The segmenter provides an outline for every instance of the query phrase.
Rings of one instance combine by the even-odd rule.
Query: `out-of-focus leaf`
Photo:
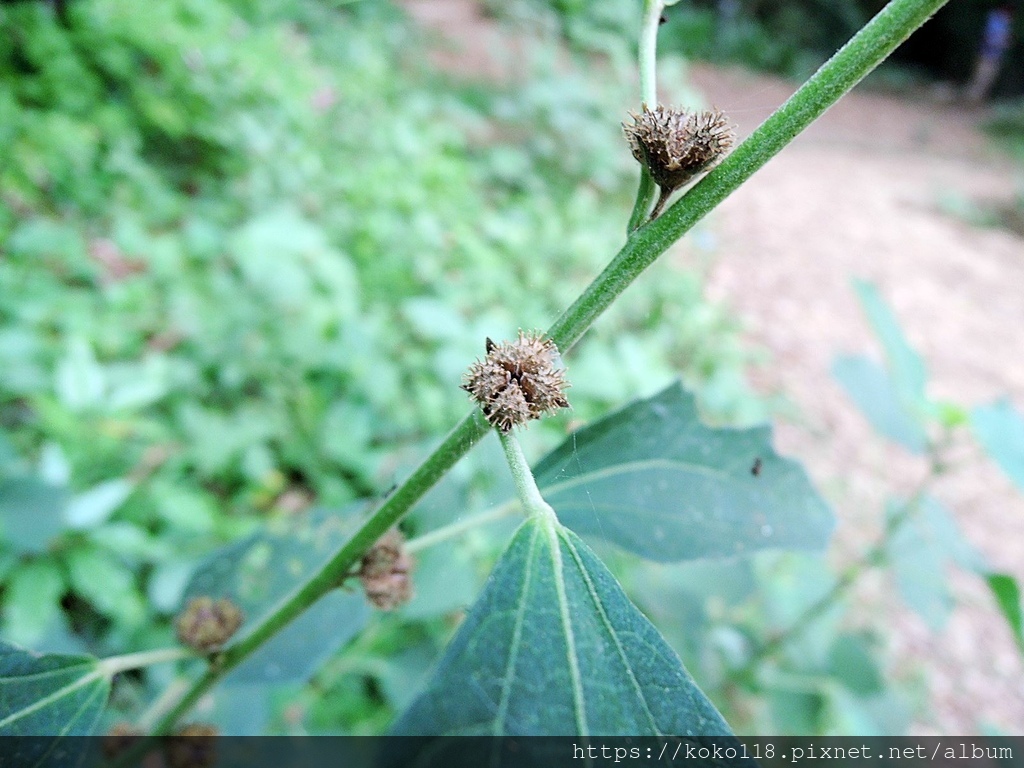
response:
[[[1021,591],[1015,578],[1007,574],[991,573],[986,576],[987,583],[999,607],[1007,622],[1022,653],[1024,653],[1024,608],[1022,608]]]
[[[92,733],[105,706],[111,682],[98,661],[89,656],[39,655],[0,641],[0,736],[84,736]],[[48,752],[51,744],[44,742],[47,749],[40,749],[40,756]],[[31,761],[11,764],[38,764]]]
[[[355,512],[320,509],[310,512],[298,519],[279,520],[259,533],[212,553],[198,568],[185,591],[183,603],[197,596],[228,597],[241,608],[245,616],[245,623],[236,638],[244,637],[247,629],[260,621],[303,581],[317,571],[356,528],[359,520]],[[362,629],[371,614],[365,598],[360,592],[339,589],[328,593],[297,619],[281,631],[226,677],[228,684],[273,683],[305,680],[333,653]]]
[[[841,634],[833,643],[829,656],[829,672],[841,682],[845,687],[858,696],[865,697],[880,693],[884,688],[884,680],[871,652],[870,644],[863,635]]]
[[[106,521],[128,497],[133,489],[133,484],[123,478],[102,483],[72,497],[64,512],[64,520],[69,527],[76,529],[85,529],[92,528]]]
[[[97,407],[102,404],[106,383],[103,370],[96,358],[90,345],[79,337],[70,343],[66,354],[57,366],[55,385],[57,395],[63,405],[70,410],[75,412]]]
[[[392,728],[397,735],[674,735],[687,739],[730,734],[728,726],[689,676],[680,661],[653,626],[628,599],[612,575],[579,538],[553,520],[530,519],[521,526],[493,572],[484,591],[449,646],[426,689]],[[437,761],[454,757],[438,748]]]
[[[770,428],[734,429],[708,427],[700,421],[693,398],[677,383],[653,397],[638,401],[578,431],[542,460],[535,469],[538,484],[563,523],[579,533],[597,536],[649,559],[666,561],[735,556],[767,548],[821,549],[833,529],[833,516],[798,464],[778,456],[772,448]]]
[[[988,453],[999,465],[1020,490],[1024,492],[1024,418],[1009,401],[1003,400],[988,406],[976,407],[971,414],[971,424],[975,434]]]
[[[804,686],[788,687],[781,683],[770,686],[766,692],[766,697],[774,728],[773,732],[785,735],[815,733],[820,731],[819,723],[826,701],[822,691]]]
[[[105,615],[132,627],[140,625],[146,617],[146,608],[136,585],[135,576],[129,567],[115,555],[94,546],[83,546],[72,549],[65,557],[71,588]]]
[[[17,477],[0,482],[0,523],[4,537],[18,551],[32,553],[44,552],[50,541],[61,532],[62,524],[62,515],[67,499],[66,491],[32,477]]]
[[[60,599],[66,588],[62,575],[56,563],[45,559],[36,559],[18,567],[4,583],[4,637],[27,646],[34,646],[55,624],[61,612]]]
[[[942,629],[953,607],[953,599],[947,581],[947,567],[948,553],[945,545],[920,510],[894,533],[889,542],[889,552],[897,588],[907,605],[923,618],[933,630]],[[896,513],[898,505],[891,501],[887,512],[890,516]]]
[[[431,617],[457,610],[462,610],[472,603],[479,589],[479,578],[465,548],[449,545],[442,545],[428,548],[416,554],[414,576],[415,594],[412,600],[401,609],[402,616],[410,619]]]
[[[925,389],[927,376],[924,364],[920,356],[910,345],[906,339],[895,315],[879,294],[874,285],[863,280],[854,280],[854,287],[869,322],[883,347],[888,365],[888,369],[897,390],[907,402],[921,404],[925,403]]]
[[[923,454],[927,447],[927,436],[915,414],[901,397],[887,372],[875,362],[862,357],[842,356],[833,362],[832,373],[870,423],[880,434],[902,445],[915,453]]]

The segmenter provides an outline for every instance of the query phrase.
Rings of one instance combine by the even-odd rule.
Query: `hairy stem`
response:
[[[893,0],[724,161],[657,219],[633,232],[608,266],[546,332],[564,354],[625,289],[675,241],[751,176],[887,56],[947,0]],[[246,636],[223,652],[154,729],[163,734],[218,680],[329,591],[337,586],[367,549],[391,527],[485,434],[489,426],[479,410],[465,417],[401,486],[378,508],[320,571],[299,587]]]
[[[851,89],[893,50],[948,0],[892,0],[883,9],[722,162],[658,218],[635,231],[612,262],[550,329],[549,335],[563,351],[574,343],[602,312],[663,252],[748,179],[843,95]]]
[[[195,652],[183,648],[175,647],[129,654],[105,658],[99,661],[99,669],[104,675],[111,677],[122,672],[142,668],[156,664],[182,660],[196,657]]]
[[[644,0],[639,47],[639,66],[641,103],[653,107],[657,106],[656,60],[657,34],[664,5],[664,0]],[[646,219],[656,192],[656,186],[647,167],[642,167],[636,199],[628,224],[627,233],[631,233],[641,225]]]
[[[513,433],[499,433],[502,446],[513,477],[519,499],[523,507],[530,516],[553,519],[556,517],[553,509],[544,499],[536,483],[535,479],[519,443]]]

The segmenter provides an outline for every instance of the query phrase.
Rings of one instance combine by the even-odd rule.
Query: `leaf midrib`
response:
[[[507,713],[507,707],[514,681],[515,666],[521,642],[521,633],[526,611],[526,599],[532,579],[533,563],[533,554],[536,547],[538,532],[535,528],[531,539],[523,581],[523,587],[520,593],[519,604],[508,657],[495,721],[494,736],[504,735],[505,727],[504,719]]]
[[[562,560],[558,534],[561,526],[553,516],[543,518],[541,522],[545,529],[551,554],[555,587],[558,600],[558,608],[566,643],[566,654],[572,685],[573,706],[578,735],[583,736],[590,735],[586,714],[586,707],[579,664],[575,644],[575,637],[569,612],[564,577]]]
[[[0,729],[5,728],[11,724],[35,712],[89,684],[105,677],[105,671],[97,666],[95,670],[56,690],[44,697],[0,720]],[[19,679],[17,678],[4,678],[8,679]]]
[[[566,480],[549,484],[539,483],[547,495],[570,490],[586,482],[614,478],[621,475],[652,469],[664,469],[677,472],[700,474],[721,481],[727,481],[731,479],[728,472],[699,464],[667,458],[659,458],[615,464],[594,470],[586,470]]]
[[[650,726],[651,733],[658,736],[664,735],[659,728],[650,709],[642,688],[634,673],[633,669],[629,662],[624,648],[605,610],[603,603],[586,567],[575,546],[563,527],[560,531],[560,537],[571,553],[574,561],[585,583],[592,602],[599,614],[606,631],[613,642],[623,667],[627,674]]]

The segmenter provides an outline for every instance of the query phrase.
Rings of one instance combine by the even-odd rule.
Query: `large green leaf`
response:
[[[229,597],[242,609],[246,620],[238,637],[268,614],[304,580],[317,571],[355,529],[358,519],[353,513],[320,509],[300,518],[269,524],[258,534],[214,552],[200,565],[185,591],[184,602],[203,594],[214,598]],[[336,590],[327,594],[231,672],[226,679],[230,684],[273,683],[305,680],[325,660],[363,628],[370,614],[365,598],[360,592]]]
[[[79,736],[91,734],[106,704],[110,686],[109,677],[96,659],[86,656],[49,654],[39,655],[0,641],[0,737],[15,736]]]
[[[737,555],[768,548],[819,549],[825,545],[833,527],[833,516],[798,464],[778,456],[772,448],[770,427],[746,429],[712,428],[700,422],[693,397],[677,383],[653,397],[639,401],[577,432],[542,460],[534,470],[538,484],[563,523],[579,533],[598,536],[642,556],[662,562]]]
[[[971,423],[973,431],[988,453],[999,465],[1020,490],[1024,491],[1024,419],[1009,401],[1004,400],[994,404],[975,408],[971,414]]]
[[[392,728],[397,735],[672,735],[690,738],[731,735],[726,723],[689,676],[676,654],[628,598],[608,570],[577,536],[551,519],[531,519],[521,526],[491,576],[483,592],[447,650],[426,689]]]
[[[873,284],[860,280],[854,280],[854,287],[863,309],[874,332],[881,343],[888,363],[887,367],[896,388],[906,402],[924,405],[925,389],[927,376],[924,364],[921,358],[908,342],[893,312],[881,297]]]
[[[901,395],[888,372],[876,363],[866,358],[851,356],[840,356],[834,361],[832,371],[834,376],[877,432],[918,454],[924,453],[927,447],[927,436],[918,419],[915,411]]]

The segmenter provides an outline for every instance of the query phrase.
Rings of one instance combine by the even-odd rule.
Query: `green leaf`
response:
[[[106,521],[128,497],[133,489],[132,483],[123,479],[116,479],[101,483],[72,498],[64,512],[64,520],[69,527],[77,529],[87,529],[92,528]]]
[[[0,523],[5,537],[17,551],[28,553],[36,553],[45,551],[50,541],[61,532],[62,524],[62,515],[67,499],[66,491],[32,477],[18,477],[0,482]]]
[[[860,634],[842,634],[836,638],[829,652],[828,671],[853,693],[861,697],[868,697],[882,692],[884,688],[884,680],[873,656],[870,639]]]
[[[245,616],[245,624],[236,638],[244,637],[246,627],[252,627],[276,608],[297,586],[317,572],[354,530],[359,521],[357,515],[319,508],[300,518],[273,521],[259,533],[214,552],[198,567],[185,591],[183,602],[204,595],[215,598],[228,597],[241,608]],[[365,596],[339,589],[327,594],[243,662],[224,679],[230,684],[273,683],[305,680],[333,653],[362,629],[370,615]]]
[[[1015,579],[1007,574],[991,573],[986,576],[987,583],[999,607],[1007,622],[1022,653],[1024,653],[1024,608],[1022,610],[1021,591]]]
[[[926,517],[919,511],[894,533],[889,542],[889,551],[897,588],[907,605],[920,615],[933,630],[942,629],[953,607],[953,600],[947,581],[947,563],[948,555],[945,545]],[[890,516],[896,513],[898,507],[890,501],[888,512]]]
[[[1009,401],[1003,400],[993,404],[975,408],[971,414],[971,425],[976,436],[990,456],[994,459],[1020,490],[1024,491],[1024,418]]]
[[[90,603],[101,613],[132,627],[139,626],[146,617],[146,608],[136,582],[134,572],[115,555],[90,544],[74,548],[67,554],[66,561],[70,583],[74,591]]]
[[[607,569],[576,535],[553,520],[531,519],[521,526],[491,576],[483,592],[446,651],[427,688],[392,728],[397,735],[674,735],[688,737],[731,734],[727,725],[687,673],[676,654],[627,597]]]
[[[927,436],[913,410],[907,407],[887,372],[875,362],[863,357],[841,356],[834,361],[832,371],[834,376],[870,423],[880,434],[902,445],[915,453],[923,454],[927,447]]]
[[[84,736],[92,733],[105,706],[111,682],[99,663],[93,657],[50,654],[46,655],[35,654],[13,645],[0,641],[0,736]]]
[[[921,404],[925,403],[925,390],[927,375],[922,359],[907,341],[896,317],[881,297],[873,284],[860,280],[854,280],[854,287],[869,322],[882,345],[888,365],[888,369],[897,390],[907,402]]]
[[[537,465],[535,472],[539,487],[564,524],[581,534],[598,536],[646,558],[665,562],[690,559],[733,556],[768,548],[819,549],[825,546],[833,527],[833,516],[798,464],[778,456],[772,448],[770,427],[747,429],[711,428],[700,422],[693,397],[677,383],[649,399],[640,400],[576,432]]]
[[[61,612],[60,599],[66,589],[60,570],[54,562],[43,559],[36,559],[18,567],[4,585],[4,633],[9,639],[28,645],[36,644],[55,623]]]
[[[102,366],[98,363],[91,345],[81,337],[70,340],[65,356],[58,363],[55,380],[55,387],[58,398],[62,405],[74,412],[99,407],[102,403],[106,387],[105,375]]]

